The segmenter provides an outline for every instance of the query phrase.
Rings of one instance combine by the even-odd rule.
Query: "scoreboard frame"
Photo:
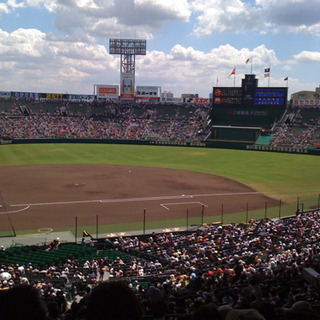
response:
[[[214,108],[214,106],[237,107],[248,107],[252,108],[259,107],[286,107],[287,103],[288,87],[258,87],[254,90],[253,95],[253,101],[249,103],[246,100],[246,96],[244,91],[242,87],[213,87],[213,93],[212,104]]]

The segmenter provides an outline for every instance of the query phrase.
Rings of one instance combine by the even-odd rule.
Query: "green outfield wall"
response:
[[[224,140],[212,139],[205,141],[170,141],[148,140],[107,139],[84,139],[64,138],[58,137],[60,138],[27,139],[4,139],[0,140],[0,145],[14,144],[53,143],[80,143],[103,144],[139,145],[148,145],[171,146],[191,147],[208,148],[236,149],[241,150],[250,150],[268,152],[274,152],[316,155],[320,155],[320,148],[307,148],[285,147],[276,147],[255,145],[253,141]]]

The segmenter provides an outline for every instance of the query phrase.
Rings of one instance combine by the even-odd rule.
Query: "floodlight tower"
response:
[[[146,40],[138,39],[109,39],[109,54],[120,54],[121,58],[120,65],[120,99],[134,99],[135,77],[135,55],[146,55]]]

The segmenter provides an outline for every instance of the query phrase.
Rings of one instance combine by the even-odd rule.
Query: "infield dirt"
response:
[[[264,208],[266,201],[270,207],[278,204],[277,200],[271,199],[247,186],[230,179],[203,173],[169,169],[142,167],[103,165],[32,165],[28,166],[20,166],[0,167],[0,177],[1,181],[0,194],[0,231],[5,231],[9,229],[8,216],[16,230],[38,229],[46,227],[53,228],[73,227],[76,216],[81,225],[94,225],[98,215],[100,224],[121,223],[140,221],[142,213],[146,208],[148,221],[182,218],[186,216],[186,210],[190,210],[190,217],[200,216],[204,209],[206,216],[219,215],[223,203],[225,214],[244,211],[248,202],[250,203],[250,210]]]

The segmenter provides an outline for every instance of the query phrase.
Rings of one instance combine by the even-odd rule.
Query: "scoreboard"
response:
[[[216,104],[241,104],[242,102],[242,92],[241,88],[236,88],[224,87],[226,88],[220,87],[222,88],[214,88],[213,93],[213,103]]]
[[[261,105],[280,106],[286,106],[287,88],[258,88],[255,90],[254,99],[254,105]]]
[[[273,125],[274,121],[279,120],[283,114],[287,104],[288,87],[258,87],[258,81],[254,75],[250,74],[243,79],[241,87],[213,87],[212,96],[212,109],[210,117],[213,125],[224,126],[239,126],[269,128]]]
[[[232,87],[227,87],[223,88],[219,87],[215,87],[213,90],[213,105],[227,106],[240,106],[245,107],[252,106],[250,107],[259,106],[272,106],[285,107],[287,102],[287,88],[256,88],[253,93],[253,102],[246,99],[247,95],[243,91],[241,87],[236,88]]]

